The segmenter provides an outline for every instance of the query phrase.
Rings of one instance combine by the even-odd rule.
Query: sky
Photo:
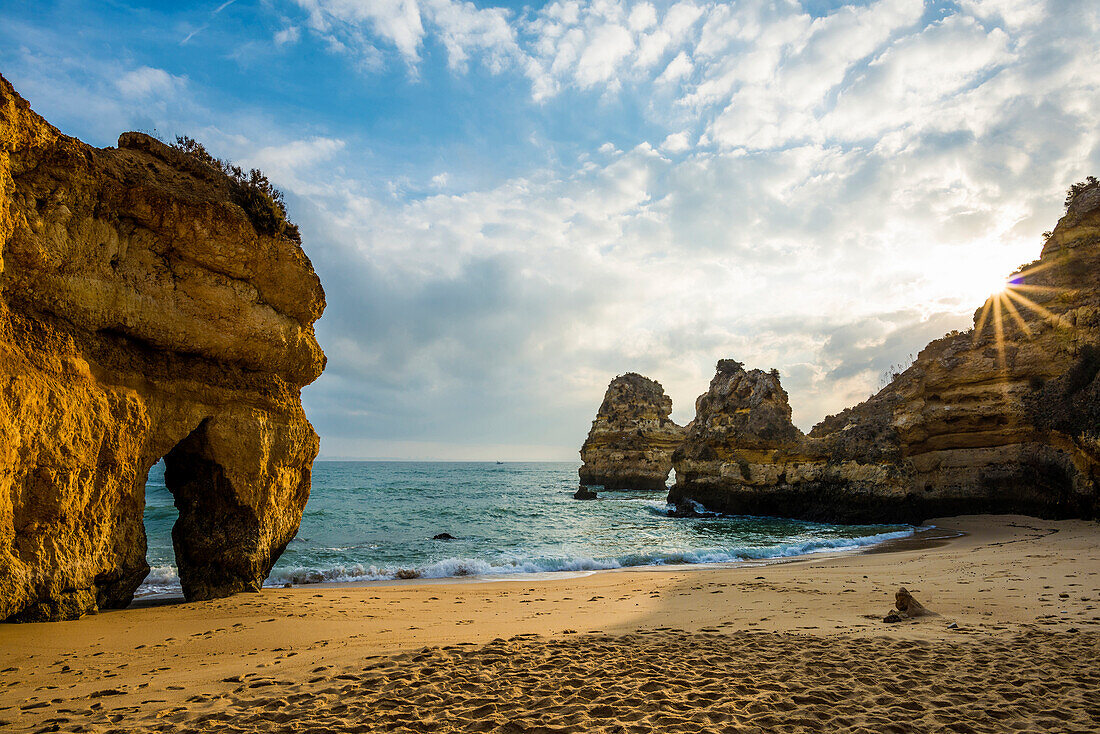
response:
[[[660,381],[674,401],[673,419],[686,424],[722,357],[780,372],[801,429],[871,395],[894,365],[905,365],[928,341],[971,324],[973,312],[1015,267],[1039,257],[1042,231],[1053,229],[1068,185],[1100,170],[1100,4],[1093,0],[821,0],[474,2],[458,0],[242,0],[162,3],[5,0],[0,7],[0,71],[53,125],[96,146],[113,145],[124,130],[196,137],[218,156],[263,169],[283,192],[329,301],[316,333],[330,361],[323,377],[303,391],[304,408],[321,437],[321,457],[438,460],[574,460],[611,378],[632,370]]]

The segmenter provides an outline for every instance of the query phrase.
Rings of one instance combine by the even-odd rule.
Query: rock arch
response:
[[[147,470],[165,456],[179,509],[177,559],[187,599],[204,599],[257,588],[297,529],[307,497],[319,440],[301,408],[300,388],[318,378],[326,361],[312,330],[325,305],[322,287],[300,245],[284,236],[262,235],[231,197],[223,174],[148,136],[126,132],[115,148],[97,149],[62,134],[43,120],[0,76],[0,620],[56,620],[127,605],[148,571],[143,515]]]
[[[301,511],[308,497],[309,472],[297,472],[297,480],[289,483],[287,496],[271,496],[282,493],[272,483],[269,475],[295,471],[284,465],[272,466],[271,455],[262,456],[266,436],[238,434],[234,422],[206,419],[165,455],[165,484],[173,496],[179,515],[172,532],[177,568],[184,594],[189,601],[215,598],[242,591],[258,591],[262,582],[297,529]],[[240,469],[265,464],[267,478],[251,476]],[[297,509],[293,516],[280,520],[276,505]],[[239,458],[241,450],[255,459],[242,468]]]

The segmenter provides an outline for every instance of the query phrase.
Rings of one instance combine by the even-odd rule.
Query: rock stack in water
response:
[[[805,437],[791,423],[787,398],[775,374],[743,370],[737,362],[723,360],[708,392],[697,401],[698,412],[673,460],[677,479],[669,501],[695,500],[714,510],[847,522],[919,522],[931,517],[970,513],[1021,513],[1050,518],[1095,517],[1100,507],[1097,482],[1100,470],[1100,186],[1074,186],[1065,214],[1046,242],[1039,260],[1016,273],[1004,293],[996,294],[976,313],[972,331],[947,335],[922,349],[915,363],[869,400],[822,421]]]
[[[740,361],[721,360],[707,392],[697,399],[695,419],[687,426],[684,443],[672,455],[678,479],[668,500],[679,505],[690,499],[714,510],[742,514],[771,515],[826,520],[872,521],[878,509],[855,502],[855,494],[871,494],[895,480],[889,447],[875,447],[878,437],[863,431],[858,435],[845,432],[842,443],[807,437],[791,422],[792,412],[777,371],[745,370]]]
[[[635,373],[627,373],[611,381],[587,438],[580,451],[583,464],[579,471],[581,486],[600,485],[607,489],[622,489],[659,490],[664,488],[672,466],[672,453],[683,439],[683,429],[671,420],[672,402],[659,383]]]
[[[190,601],[257,589],[296,530],[307,498],[318,439],[301,408],[299,390],[319,376],[326,361],[312,329],[325,304],[321,285],[301,247],[284,233],[275,233],[232,201],[232,181],[215,167],[145,135],[126,133],[115,148],[97,149],[62,134],[42,119],[0,76],[0,619],[55,620],[127,604],[148,572],[143,517],[145,482],[149,468],[161,457],[180,517],[172,534],[183,592]]]

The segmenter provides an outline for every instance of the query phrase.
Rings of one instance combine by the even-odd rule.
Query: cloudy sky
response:
[[[282,188],[328,294],[329,309],[317,326],[329,369],[303,396],[326,457],[454,459],[574,459],[610,377],[635,370],[662,382],[685,423],[722,357],[780,371],[801,428],[877,390],[882,373],[949,329],[964,328],[998,279],[1039,254],[1041,232],[1053,228],[1068,184],[1100,171],[1100,4],[1093,0],[778,0],[512,3],[451,0],[241,0],[169,3],[6,1],[0,9],[0,69],[39,112],[65,132],[104,147],[129,129],[196,137],[219,155],[262,168]]]

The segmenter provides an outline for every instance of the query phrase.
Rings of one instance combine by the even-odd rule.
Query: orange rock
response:
[[[321,285],[301,247],[290,240],[260,235],[242,209],[230,201],[227,181],[221,173],[146,135],[126,133],[115,148],[96,149],[61,133],[36,114],[4,78],[0,81],[0,619],[52,620],[128,604],[148,570],[143,522],[144,486],[149,468],[161,457],[181,516],[173,532],[181,583],[187,599],[204,599],[257,588],[297,530],[307,497],[318,439],[301,408],[299,389],[317,378],[326,363],[312,327],[326,305]]]
[[[917,601],[907,589],[901,587],[895,595],[895,606],[898,611],[902,612],[911,618],[916,617],[932,615],[934,613],[927,609]]]
[[[777,374],[744,370],[739,363],[723,359],[709,390],[697,401],[697,414],[673,460],[677,479],[669,501],[687,504],[688,499],[719,511],[845,522],[921,522],[930,517],[970,513],[1020,513],[1050,518],[1095,517],[1100,510],[1100,447],[1095,426],[1100,425],[1100,196],[1100,187],[1093,183],[1076,192],[1036,263],[1021,269],[1003,294],[995,294],[976,314],[972,331],[947,335],[922,349],[915,363],[869,400],[822,421],[806,436],[790,424],[790,409]]]
[[[670,419],[672,402],[659,383],[635,373],[627,373],[612,380],[585,442],[580,451],[583,464],[579,471],[581,486],[600,485],[607,489],[663,489],[672,467],[671,453],[681,442],[684,430]]]

